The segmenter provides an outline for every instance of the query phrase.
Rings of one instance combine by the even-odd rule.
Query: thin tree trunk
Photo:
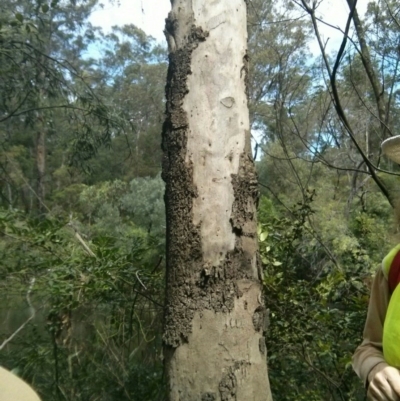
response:
[[[8,197],[9,206],[9,210],[12,210],[13,208],[13,200],[11,186],[9,182],[10,181],[7,181]]]
[[[163,129],[163,177],[166,183],[167,243],[167,277],[166,304],[163,341],[165,365],[168,381],[168,400],[173,401],[272,401],[269,385],[264,334],[266,330],[267,315],[262,294],[261,278],[262,272],[258,252],[256,210],[258,192],[257,179],[251,154],[247,92],[247,74],[248,68],[246,18],[246,2],[242,0],[218,0],[211,3],[206,0],[172,0],[172,10],[166,22],[166,34],[169,45],[169,67],[166,90],[167,102],[167,116]]]
[[[37,136],[36,151],[36,157],[37,179],[37,201],[39,214],[42,214],[44,212],[45,186],[44,180],[45,176],[45,170],[46,152],[45,143],[46,137],[45,130],[43,129],[38,132]]]
[[[361,54],[361,59],[368,77],[373,90],[381,126],[382,136],[382,140],[386,138],[387,134],[387,123],[386,108],[384,96],[384,91],[380,83],[374,67],[372,61],[365,35],[365,31],[356,8],[353,15],[353,21],[359,42]],[[346,0],[351,11],[354,4],[354,0]]]

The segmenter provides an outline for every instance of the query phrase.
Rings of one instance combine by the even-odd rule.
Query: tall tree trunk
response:
[[[164,332],[164,355],[170,401],[234,401],[272,401],[269,385],[264,334],[267,318],[260,281],[262,274],[258,252],[256,210],[258,193],[257,180],[251,153],[247,93],[247,51],[246,2],[242,0],[216,0],[211,4],[206,0],[172,0],[172,9],[166,22],[166,34],[169,45],[169,67],[166,90],[167,102],[167,116],[163,129],[163,177],[166,183],[167,243],[167,281]]]
[[[39,214],[42,214],[44,211],[45,183],[44,185],[45,172],[46,150],[45,146],[45,142],[46,138],[45,129],[41,129],[37,134],[36,149],[36,157],[37,179],[37,201]]]

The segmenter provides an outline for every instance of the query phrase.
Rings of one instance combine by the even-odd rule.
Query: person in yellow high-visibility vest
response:
[[[400,401],[400,284],[400,244],[390,251],[388,255],[383,259],[382,265],[375,276],[372,287],[367,316],[363,336],[363,342],[356,350],[353,357],[353,369],[364,382],[368,389],[367,394],[368,399],[372,401]],[[400,135],[385,140],[382,144],[383,153],[400,165]]]
[[[9,371],[5,369],[0,366],[0,401],[40,401],[39,397],[33,389],[25,382]]]

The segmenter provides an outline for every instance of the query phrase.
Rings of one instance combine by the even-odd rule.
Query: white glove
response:
[[[368,390],[367,396],[368,400],[373,401],[400,401],[400,371],[397,369],[390,366],[383,362],[375,366],[371,371],[368,376],[369,385]]]

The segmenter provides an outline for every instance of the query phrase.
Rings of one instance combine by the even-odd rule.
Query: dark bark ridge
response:
[[[193,180],[193,167],[191,163],[186,162],[187,142],[189,127],[188,117],[183,108],[183,102],[188,91],[187,78],[191,71],[191,56],[194,49],[207,38],[208,34],[199,27],[192,25],[185,46],[170,52],[166,91],[166,120],[163,127],[162,144],[164,155],[162,176],[166,184],[165,198],[167,221],[167,279],[165,317],[163,342],[167,349],[173,350],[187,341],[192,329],[192,321],[195,313],[206,309],[226,313],[233,310],[235,298],[242,297],[237,285],[239,279],[259,280],[253,266],[254,256],[257,251],[256,222],[256,205],[258,194],[256,174],[249,145],[240,157],[239,173],[231,176],[235,200],[232,207],[231,220],[232,229],[236,236],[235,248],[227,254],[224,261],[218,266],[207,266],[203,261],[201,238],[201,224],[193,225],[193,201],[198,195]],[[166,25],[168,34],[172,36],[178,27],[178,22],[169,15]],[[205,399],[212,399],[213,394],[204,394]],[[260,264],[257,258],[257,268],[260,272]]]
[[[244,368],[251,364],[247,361],[235,361],[233,365],[226,371],[221,380],[219,384],[219,389],[221,401],[234,401],[238,398],[236,396],[237,394],[237,381],[235,372]]]

